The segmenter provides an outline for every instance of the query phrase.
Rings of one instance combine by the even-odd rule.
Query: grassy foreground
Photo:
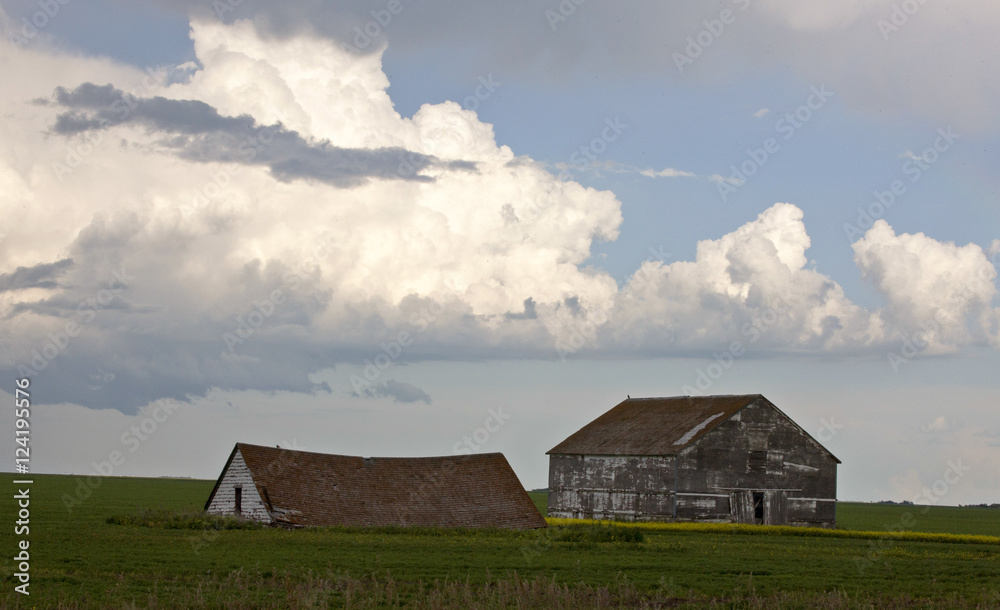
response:
[[[31,494],[31,597],[14,593],[15,502],[3,501],[3,582],[0,607],[23,608],[191,607],[198,608],[446,607],[527,608],[652,607],[908,607],[1000,608],[1000,543],[985,538],[1000,535],[1000,510],[838,504],[839,526],[871,532],[902,530],[977,536],[983,540],[783,535],[758,530],[742,536],[738,528],[657,526],[637,528],[586,524],[554,525],[544,531],[522,532],[385,528],[375,529],[326,528],[295,531],[249,528],[231,522],[184,515],[200,510],[213,484],[209,481],[106,478],[94,489],[79,486],[83,478],[35,474]],[[67,509],[63,497],[77,498],[78,487],[91,493]],[[10,490],[13,475],[3,475]],[[532,498],[544,506],[544,494]]]

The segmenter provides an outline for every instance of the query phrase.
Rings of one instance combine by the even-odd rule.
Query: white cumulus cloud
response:
[[[666,344],[681,350],[697,350],[709,345],[728,345],[731,341],[785,349],[834,349],[867,344],[883,338],[865,311],[848,301],[839,285],[815,270],[807,269],[805,252],[810,244],[799,207],[780,202],[759,215],[757,219],[718,239],[699,242],[695,261],[669,263],[648,261],[639,268],[618,297],[615,314],[608,328],[609,341],[624,345],[639,344],[649,351]]]
[[[378,46],[366,54],[351,54],[334,41],[310,34],[263,36],[252,22],[195,21],[190,28],[199,65],[178,83],[106,60],[80,58],[36,44],[19,52],[3,46],[0,57],[14,85],[0,92],[5,137],[0,140],[0,210],[6,223],[0,243],[0,368],[12,375],[30,368],[54,381],[40,385],[38,400],[133,411],[155,399],[203,396],[209,389],[326,392],[330,387],[310,381],[310,373],[386,354],[393,360],[554,357],[564,344],[596,354],[677,355],[708,352],[736,340],[770,352],[873,352],[940,315],[933,346],[941,351],[997,340],[994,269],[980,246],[945,244],[923,235],[897,235],[881,220],[854,247],[860,271],[886,296],[886,308],[870,312],[852,303],[838,284],[806,263],[810,240],[800,207],[778,202],[724,236],[705,235],[693,261],[645,262],[622,288],[608,273],[588,265],[594,241],[617,239],[623,215],[616,195],[557,177],[548,167],[497,142],[491,125],[457,103],[425,104],[410,118],[394,111]],[[370,395],[426,404],[431,398],[415,385],[380,380]],[[656,176],[687,176],[681,170],[661,170]]]
[[[997,292],[995,283],[997,271],[982,248],[974,243],[963,246],[940,242],[922,233],[897,235],[884,220],[878,220],[864,236],[852,245],[856,262],[864,277],[886,297],[887,307],[876,313],[886,324],[907,335],[920,331],[930,352],[954,351],[958,347],[972,342],[998,344],[997,326],[1000,319],[1000,309],[991,306]]]

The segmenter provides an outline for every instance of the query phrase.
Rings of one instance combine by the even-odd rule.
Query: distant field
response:
[[[839,528],[865,530],[883,530],[893,528],[900,528],[902,523],[910,521],[904,515],[909,514],[913,516],[913,526],[905,529],[913,531],[964,534],[979,534],[1000,536],[1000,509],[965,507],[904,506],[841,502],[837,504],[837,524]]]
[[[427,607],[752,607],[1000,607],[1000,544],[920,542],[646,530],[574,525],[527,532],[385,528],[372,530],[335,528],[289,531],[276,529],[211,531],[109,524],[108,517],[136,515],[145,508],[159,513],[200,510],[214,482],[158,479],[107,479],[70,513],[61,501],[64,494],[74,495],[78,478],[36,474],[32,488],[31,599],[13,593],[13,556],[16,543],[12,526],[0,527],[5,575],[0,606],[21,608],[188,607],[205,608],[278,608],[422,606]],[[1000,510],[970,509],[907,507],[915,514],[915,531],[997,535],[1000,530]],[[841,526],[878,531],[899,521],[903,507],[844,503],[837,507]],[[3,501],[3,517],[14,523],[14,503]],[[535,501],[544,504],[544,494],[532,494]]]

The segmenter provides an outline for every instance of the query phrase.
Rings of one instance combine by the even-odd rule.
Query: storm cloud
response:
[[[63,259],[52,263],[42,263],[29,267],[18,267],[11,273],[0,274],[0,293],[28,288],[58,288],[58,277],[64,273],[73,263],[72,259]]]
[[[423,390],[409,383],[390,379],[384,382],[379,382],[373,385],[368,385],[360,390],[352,393],[354,397],[375,398],[390,398],[396,402],[401,403],[406,403],[423,402],[429,405],[432,401],[431,396]]]
[[[441,166],[450,170],[475,171],[475,163],[454,160],[443,164],[434,157],[395,147],[372,149],[341,148],[326,141],[313,142],[279,124],[260,125],[250,115],[224,116],[211,106],[198,100],[177,100],[161,97],[137,98],[110,85],[99,86],[92,83],[84,83],[71,90],[60,87],[54,93],[54,103],[69,110],[58,116],[52,128],[54,133],[68,136],[125,125],[137,124],[152,133],[170,135],[156,141],[183,159],[203,163],[230,163],[267,166],[277,180],[313,179],[338,187],[356,186],[371,178],[423,181],[433,180],[418,173],[431,166]]]

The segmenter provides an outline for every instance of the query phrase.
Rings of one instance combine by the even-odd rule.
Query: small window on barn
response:
[[[235,495],[235,507],[234,511],[237,516],[242,515],[242,488],[238,486],[234,489]]]
[[[748,470],[753,471],[761,471],[765,470],[767,462],[767,451],[749,451],[748,456]]]

